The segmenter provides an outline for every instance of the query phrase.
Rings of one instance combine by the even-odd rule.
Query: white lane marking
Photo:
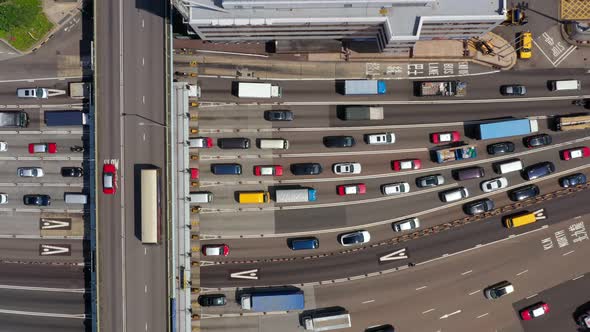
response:
[[[516,274],[516,276],[519,276],[523,274],[528,272],[528,268],[527,270],[522,271]]]
[[[121,272],[120,279],[121,285],[122,326],[122,332],[127,332],[127,309],[126,276],[126,227],[125,206],[124,201],[126,189],[124,169],[121,173],[120,186],[120,198],[119,202],[120,218],[120,229],[121,237],[120,241],[121,249]],[[119,134],[121,138],[120,157],[122,165],[125,161],[125,149],[124,120],[123,113],[125,113],[124,100],[124,73],[123,66],[124,62],[123,27],[123,0],[119,0],[119,67],[119,110],[120,114],[119,122],[120,130]]]
[[[363,301],[362,304],[366,304],[374,302],[376,300],[366,300],[368,301]]]
[[[433,308],[422,312],[422,314],[426,314],[427,313],[436,310]]]
[[[569,251],[563,254],[562,256],[566,256],[576,251],[574,250],[570,250],[572,251]]]
[[[427,286],[422,286],[420,287],[415,289],[416,291],[421,290],[427,288]]]
[[[481,290],[478,290],[474,291],[468,294],[469,295],[473,295],[477,293],[481,292]]]
[[[146,321],[145,327],[145,331],[148,331],[148,324]]]
[[[580,219],[581,217],[582,216],[578,216],[574,217],[574,220]]]
[[[143,29],[145,27],[145,23],[144,19],[142,19],[142,22],[141,25]]]
[[[461,273],[461,275],[465,275],[473,272],[474,271],[471,270]]]
[[[147,255],[147,248],[144,248],[144,255]]]
[[[145,59],[146,58],[142,57],[142,66],[146,65],[145,64]]]
[[[256,280],[259,278],[258,275],[258,269],[251,269],[253,270],[248,270],[244,271],[236,272],[230,274],[230,278],[236,278],[247,279]]]
[[[460,311],[462,310],[457,310],[457,311],[447,314],[444,315],[439,318],[440,319],[445,319],[453,315],[455,315],[462,312]]]
[[[145,96],[146,95],[142,96],[142,103],[145,104]]]
[[[3,80],[0,81],[0,83],[24,82],[30,82],[48,80],[64,80],[77,79],[81,79],[84,77],[80,76],[69,76],[67,77],[54,77],[36,78],[30,79],[32,78],[23,79]]]
[[[475,318],[481,318],[486,316],[490,313],[486,313],[481,315],[480,315]]]
[[[147,293],[147,290],[148,288],[146,283],[144,287],[144,292]]]
[[[565,52],[564,52],[560,58],[556,60],[554,66],[556,67],[560,65],[571,53],[577,49],[577,46],[573,45],[571,45],[569,49]]]
[[[0,313],[7,314],[22,315],[31,316],[48,317],[63,318],[86,319],[86,315],[84,314],[64,314],[54,313],[34,312],[24,311],[12,310],[0,309]]]
[[[39,287],[27,286],[5,285],[0,285],[0,289],[22,290],[31,291],[57,292],[74,293],[85,293],[85,288],[79,289],[57,288]]]
[[[526,297],[526,299],[529,299],[534,297],[538,295],[538,293],[533,294]]]
[[[580,276],[573,278],[572,281],[578,280],[579,279],[585,276],[586,275],[580,275]]]

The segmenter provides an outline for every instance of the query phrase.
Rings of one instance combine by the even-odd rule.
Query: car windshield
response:
[[[358,233],[349,235],[343,237],[343,243],[348,244],[352,244],[362,242],[362,234]]]

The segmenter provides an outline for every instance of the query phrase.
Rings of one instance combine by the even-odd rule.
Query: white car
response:
[[[409,183],[405,182],[399,182],[397,183],[383,184],[381,187],[381,191],[383,195],[396,195],[409,192],[410,191],[410,187]]]
[[[392,227],[395,232],[399,232],[407,230],[411,230],[420,227],[420,223],[418,218],[414,217],[406,219],[396,222],[392,223]]]
[[[42,168],[38,167],[21,167],[17,169],[17,175],[20,177],[42,177],[44,174]]]
[[[481,187],[482,191],[487,192],[491,192],[504,188],[508,186],[508,182],[506,178],[504,177],[498,177],[481,183]]]
[[[22,98],[31,98],[44,99],[48,98],[48,90],[44,88],[20,88],[18,89],[17,90],[17,97]]]
[[[338,175],[349,174],[360,174],[361,172],[361,164],[359,163],[354,163],[347,162],[343,163],[338,163],[334,164],[332,168],[334,173]]]
[[[6,204],[8,200],[7,199],[7,194],[3,193],[0,193],[0,204]]]
[[[7,142],[3,141],[0,141],[0,152],[4,152],[7,151]]]
[[[373,134],[366,134],[364,137],[366,143],[369,144],[391,144],[395,143],[396,139],[395,134],[393,133],[377,133]]]
[[[368,231],[357,231],[349,233],[341,234],[339,237],[339,242],[344,246],[349,246],[362,244],[366,243],[370,241],[370,235]]]

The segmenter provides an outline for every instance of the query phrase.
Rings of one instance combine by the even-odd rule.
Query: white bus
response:
[[[161,230],[161,218],[160,171],[159,169],[141,169],[141,239],[143,244],[157,244],[160,242]]]

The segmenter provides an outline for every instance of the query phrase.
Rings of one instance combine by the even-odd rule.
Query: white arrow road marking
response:
[[[44,229],[63,228],[70,228],[71,221],[56,220],[50,219],[44,219],[46,218],[42,219],[42,228],[40,228],[46,230]]]
[[[257,274],[259,269],[252,269],[254,270],[250,270],[232,273],[230,275],[231,278],[254,279],[255,280],[259,279]]]
[[[447,314],[444,315],[439,318],[441,319],[445,319],[451,316],[456,314],[461,313],[461,310],[457,310],[457,311]]]
[[[403,249],[398,250],[380,257],[379,260],[381,262],[385,261],[396,260],[407,259],[408,257],[405,253],[407,248],[403,248]]]
[[[40,247],[40,253],[42,256],[49,255],[69,255],[70,250],[70,246],[66,244],[63,248],[62,246],[50,245],[41,244]]]

